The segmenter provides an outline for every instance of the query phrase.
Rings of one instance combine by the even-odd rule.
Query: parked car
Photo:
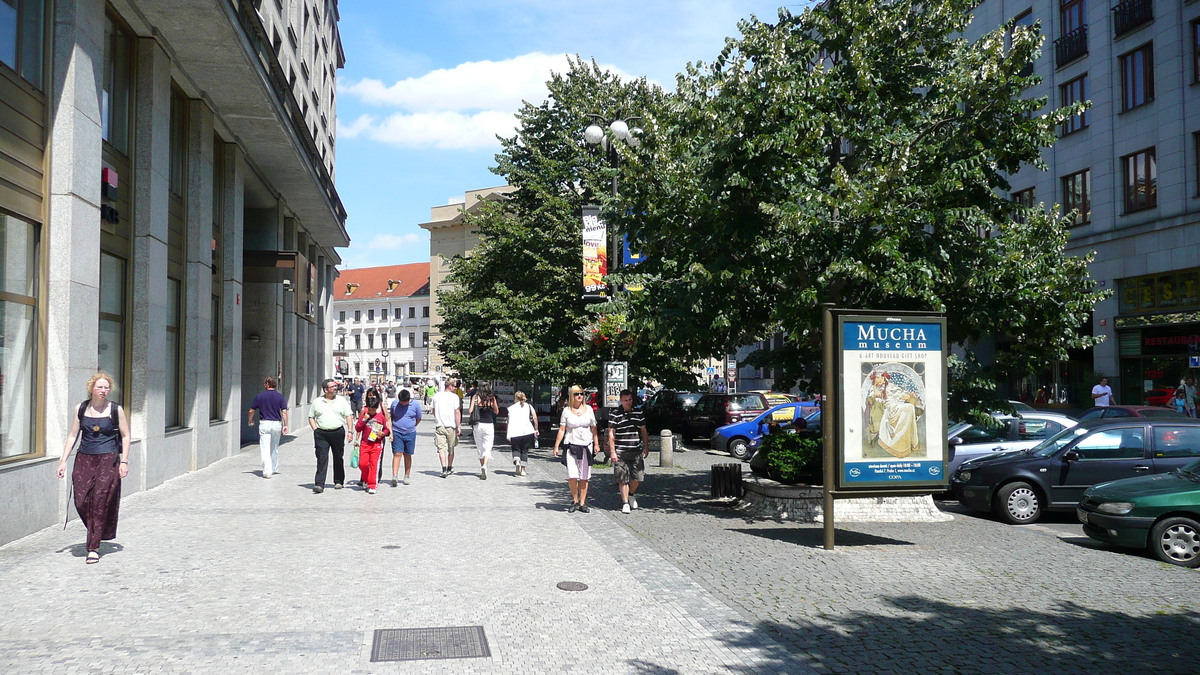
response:
[[[1170,408],[1149,406],[1129,406],[1120,405],[1116,406],[1094,407],[1083,412],[1079,417],[1080,421],[1096,419],[1111,419],[1133,417],[1171,417],[1178,418],[1186,416]]]
[[[1114,420],[1098,419],[1080,422],[1077,426],[1064,430],[1031,449],[983,455],[962,463],[952,475],[951,484],[954,494],[965,507],[982,511],[994,511],[1009,523],[1024,524],[1036,522],[1045,510],[1068,510],[1076,507],[1086,489],[1096,484],[1142,475],[1165,473],[1180,467],[1186,459],[1159,454],[1165,447],[1159,439],[1164,429],[1200,431],[1200,421],[1182,417],[1166,418],[1130,418]]]
[[[1143,397],[1145,406],[1168,406],[1174,398],[1175,389],[1151,389],[1144,392]]]
[[[1032,412],[1038,412],[1035,408],[1027,403],[1019,400],[1008,400],[1008,402],[1017,413]]]
[[[953,476],[954,471],[964,462],[977,457],[995,452],[1031,448],[1065,429],[1076,426],[1078,421],[1065,415],[1034,411],[1023,412],[1018,415],[994,414],[990,424],[967,424],[949,435],[949,442],[953,450],[947,466],[947,475]]]
[[[683,431],[687,411],[704,395],[699,392],[684,392],[664,389],[656,392],[650,397],[643,408],[644,416],[648,430],[652,434],[658,434],[664,429],[675,431]]]
[[[796,398],[789,395],[777,392],[756,392],[762,393],[767,400],[769,406],[773,407],[795,402]],[[776,412],[775,419],[782,424],[792,422],[794,418],[790,416],[789,410],[784,409]]]
[[[715,450],[726,451],[738,459],[746,459],[766,431],[768,420],[774,418],[784,431],[792,431],[798,426],[804,429],[808,424],[803,420],[815,410],[814,406],[793,402],[775,406],[753,418],[717,428],[710,440],[710,447]]]
[[[1191,568],[1200,567],[1200,458],[1200,429],[1193,427],[1163,427],[1154,428],[1154,459],[1185,458],[1189,463],[1170,472],[1131,478],[1096,485],[1086,491],[1076,511],[1086,534],[1092,538],[1119,546],[1146,549],[1161,561]]]
[[[681,433],[685,442],[694,438],[710,438],[719,427],[756,417],[770,407],[764,395],[760,393],[748,392],[736,392],[732,393],[706,393],[688,410]]]

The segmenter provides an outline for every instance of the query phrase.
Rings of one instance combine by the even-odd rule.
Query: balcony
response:
[[[1114,16],[1114,36],[1119,37],[1153,20],[1153,11],[1152,0],[1124,0],[1112,9]]]
[[[1083,56],[1088,53],[1088,27],[1084,25],[1064,35],[1054,42],[1056,67],[1060,67]]]

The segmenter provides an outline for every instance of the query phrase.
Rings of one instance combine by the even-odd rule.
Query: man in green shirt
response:
[[[337,396],[337,383],[331,379],[325,379],[322,384],[324,394],[313,401],[310,407],[309,423],[314,432],[315,448],[317,463],[313,492],[318,495],[323,492],[328,469],[329,455],[332,449],[334,460],[334,489],[341,489],[345,481],[344,452],[345,443],[353,440],[354,418],[349,402],[345,398]]]

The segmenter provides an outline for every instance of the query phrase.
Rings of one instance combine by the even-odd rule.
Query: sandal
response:
[[[99,562],[100,558],[97,551],[88,551],[85,562],[88,564],[94,564]]]

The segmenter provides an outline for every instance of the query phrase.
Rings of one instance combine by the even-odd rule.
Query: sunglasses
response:
[[[582,393],[574,393],[573,396],[580,397],[584,396],[584,394]]]

